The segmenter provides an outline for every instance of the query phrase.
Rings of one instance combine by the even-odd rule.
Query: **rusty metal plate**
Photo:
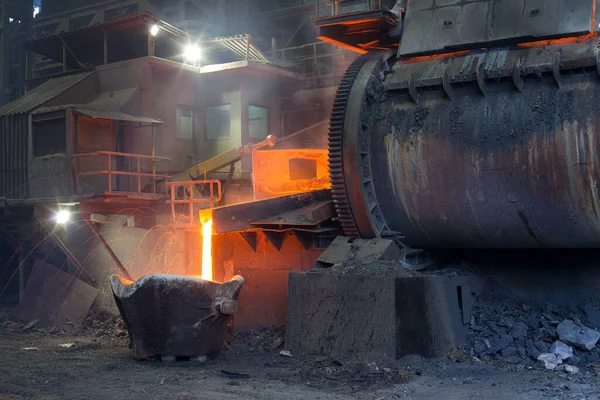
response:
[[[392,240],[384,239],[360,239],[352,240],[350,237],[338,236],[333,241],[321,255],[317,260],[317,266],[326,268],[352,260],[356,262],[373,262],[379,260],[396,260],[400,259],[400,250]]]
[[[76,325],[82,323],[98,293],[97,289],[62,271],[49,264],[36,260],[36,264],[29,279],[22,299],[15,310],[14,317],[18,319],[28,321],[39,320],[38,324],[45,326],[58,326],[69,322]]]
[[[545,39],[588,33],[592,29],[593,0],[479,0],[468,2],[456,0],[435,1],[418,2],[416,6],[408,7],[403,38],[398,52],[398,56],[433,53],[442,51],[478,47],[484,44]]]

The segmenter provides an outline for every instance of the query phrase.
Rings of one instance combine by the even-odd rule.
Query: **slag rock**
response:
[[[538,361],[542,361],[543,362],[546,369],[551,370],[555,370],[562,362],[559,357],[552,353],[543,353],[538,356]]]
[[[561,341],[557,341],[553,343],[551,347],[550,352],[554,354],[562,361],[569,359],[573,357],[573,351],[572,347]]]
[[[600,332],[597,331],[582,325],[577,325],[573,320],[566,320],[558,325],[557,332],[561,341],[568,343],[583,350],[591,351],[600,339]]]

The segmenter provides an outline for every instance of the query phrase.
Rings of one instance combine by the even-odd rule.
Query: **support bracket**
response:
[[[513,67],[512,72],[512,81],[517,91],[522,92],[524,86],[524,82],[522,77],[520,68],[521,64],[520,59],[517,59]]]
[[[134,281],[133,277],[129,273],[128,271],[121,262],[118,256],[114,252],[110,246],[106,241],[96,226],[88,219],[84,221],[89,227],[91,231],[95,236],[98,240],[102,246],[107,252],[123,276],[124,277],[129,280]]]
[[[476,76],[477,84],[481,92],[485,97],[486,94],[485,71],[485,63],[480,60],[479,60],[476,71]]]
[[[248,231],[246,232],[239,232],[240,237],[244,240],[249,247],[255,252],[257,251],[257,232],[255,231]]]
[[[263,234],[267,239],[278,251],[281,250],[282,245],[285,237],[285,232],[263,230]]]
[[[449,66],[445,71],[444,74],[442,82],[444,91],[447,97],[451,100],[453,99],[454,94],[454,90],[451,83],[450,68]]]
[[[408,82],[408,87],[409,93],[414,102],[418,105],[419,103],[420,94],[417,89],[416,87],[417,77],[417,73],[416,71],[411,74],[411,75]]]
[[[552,64],[552,71],[554,79],[556,84],[559,89],[561,88],[561,83],[560,64],[560,60],[561,58],[560,53],[556,53],[553,57]]]
[[[303,247],[304,249],[308,250],[314,247],[316,247],[317,243],[317,239],[315,235],[311,233],[302,231],[294,230],[292,232],[296,237]]]

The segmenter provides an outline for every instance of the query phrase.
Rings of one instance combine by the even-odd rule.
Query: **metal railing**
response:
[[[200,221],[195,218],[196,213],[195,205],[200,204],[207,206],[201,208],[211,208],[217,206],[221,199],[221,182],[218,180],[202,180],[198,181],[170,182],[167,183],[170,194],[170,200],[167,202],[171,204],[172,220],[175,224],[180,224],[182,221],[190,225]],[[176,209],[178,205],[184,205],[183,209],[187,208],[187,214],[177,214]]]
[[[77,154],[73,155],[75,171],[75,177],[78,194],[79,192],[81,178],[95,176],[107,175],[107,190],[103,193],[107,195],[117,194],[113,187],[113,177],[124,176],[135,178],[137,184],[135,191],[129,190],[123,191],[129,193],[135,193],[140,196],[149,194],[146,192],[142,192],[142,178],[147,178],[151,182],[152,194],[157,194],[157,179],[168,179],[166,175],[156,173],[156,163],[170,161],[170,158],[138,154],[125,153],[110,151],[99,151],[95,152]],[[96,157],[106,157],[106,169],[87,171],[80,172],[80,165],[79,161],[84,158],[93,158]],[[135,161],[135,170],[133,171],[114,169],[112,163],[118,158],[129,159]],[[142,172],[142,168],[141,164],[142,160],[148,160],[152,163],[151,172]]]

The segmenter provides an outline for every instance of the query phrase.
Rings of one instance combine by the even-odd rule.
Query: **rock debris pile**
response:
[[[285,334],[285,326],[278,326],[274,327],[266,327],[236,334],[233,342],[244,345],[249,352],[271,352],[282,349],[284,348]]]
[[[591,300],[582,305],[567,305],[563,306],[551,304],[541,305],[492,296],[488,296],[479,299],[474,307],[466,342],[458,349],[465,355],[485,361],[500,361],[527,366],[541,365],[547,369],[564,371],[573,374],[579,373],[579,367],[600,365],[600,332],[594,328],[600,327],[600,308]],[[454,352],[450,357],[455,359],[460,352]]]
[[[90,336],[106,338],[108,337],[115,338],[128,338],[128,333],[126,327],[120,316],[105,316],[102,318],[95,318],[90,316],[85,319],[81,328],[82,332]]]
[[[17,321],[12,319],[10,312],[0,316],[0,328],[15,333],[34,333],[44,335],[81,335],[87,337],[97,338],[104,341],[109,340],[119,341],[128,340],[128,334],[125,325],[119,316],[101,315],[90,315],[80,324],[75,324],[67,320],[65,324],[58,326],[43,326],[38,319],[30,321]]]

